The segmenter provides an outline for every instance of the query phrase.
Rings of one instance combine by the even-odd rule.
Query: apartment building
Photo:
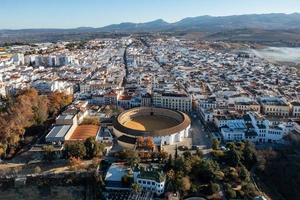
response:
[[[290,108],[288,104],[281,98],[277,97],[262,97],[264,98],[260,98],[260,102],[262,109],[262,113],[266,115],[288,117],[290,112]]]
[[[300,102],[296,101],[290,103],[291,111],[291,116],[294,117],[300,117]]]
[[[170,93],[154,93],[153,98],[153,105],[157,107],[159,107],[177,110],[186,112],[190,112],[192,109],[192,97],[188,95],[184,94]]]
[[[251,102],[235,102],[234,106],[235,110],[240,111],[253,111],[260,112],[261,108],[261,107],[258,103],[254,101],[249,101]]]
[[[289,128],[290,124],[285,122],[278,123],[274,123],[265,118],[257,116],[255,113],[248,112],[250,113],[245,114],[242,118],[234,120],[235,119],[222,120],[219,127],[223,140],[228,141],[235,141],[248,140],[252,142],[281,142],[284,135],[288,133]]]

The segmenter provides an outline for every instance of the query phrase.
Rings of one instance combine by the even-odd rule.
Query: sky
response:
[[[88,27],[101,27],[106,25],[115,24],[123,22],[142,22],[151,21],[157,19],[162,19],[168,22],[174,22],[186,17],[191,17],[204,15],[221,16],[245,14],[278,13],[289,13],[300,12],[300,0],[0,0],[0,29],[46,28],[65,28]]]

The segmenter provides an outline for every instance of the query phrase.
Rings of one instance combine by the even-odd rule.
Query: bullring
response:
[[[113,131],[117,138],[120,145],[125,148],[134,148],[138,137],[152,137],[155,144],[159,146],[166,145],[170,145],[175,144],[182,141],[182,139],[188,137],[191,121],[188,115],[182,112],[163,108],[145,107],[139,107],[127,110],[118,115],[113,125]]]

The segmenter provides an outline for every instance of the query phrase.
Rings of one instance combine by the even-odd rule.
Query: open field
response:
[[[178,124],[179,123],[175,120],[168,117],[160,116],[152,116],[148,115],[150,116],[140,116],[136,117],[130,121],[126,121],[123,125],[128,128],[129,128],[142,131],[151,131],[169,128],[174,126]]]

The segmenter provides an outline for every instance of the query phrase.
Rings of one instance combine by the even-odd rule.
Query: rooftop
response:
[[[296,101],[292,102],[291,101],[291,105],[296,106],[300,106],[300,102]]]
[[[98,130],[97,137],[112,137],[111,131],[107,128],[103,127],[102,127]]]
[[[75,115],[67,114],[65,115],[59,115],[57,118],[57,120],[68,120],[74,118]]]
[[[54,126],[48,134],[47,133],[46,139],[48,138],[52,138],[56,137],[57,138],[61,138],[65,136],[69,129],[70,129],[71,125],[56,125],[58,126]]]
[[[105,177],[105,181],[121,181],[122,177],[127,174],[128,170],[129,170],[127,166],[126,166],[122,163],[113,163],[109,168],[107,172]]]
[[[69,140],[84,140],[90,137],[92,137],[96,136],[97,132],[98,132],[99,126],[95,125],[79,125],[75,130],[73,134],[72,135]]]
[[[163,172],[159,171],[155,169],[152,169],[148,171],[141,170],[139,176],[138,174],[138,178],[144,179],[153,180],[157,182],[161,182],[165,181],[166,177]]]

